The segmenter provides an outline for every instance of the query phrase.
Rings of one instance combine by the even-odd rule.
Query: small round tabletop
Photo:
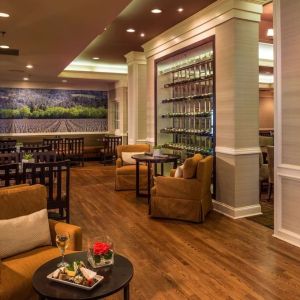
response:
[[[111,266],[94,269],[99,275],[104,276],[103,281],[93,289],[89,291],[55,282],[49,280],[46,277],[57,268],[57,264],[61,261],[61,257],[51,260],[40,267],[34,274],[32,281],[34,290],[39,294],[41,299],[75,299],[88,300],[106,297],[115,293],[122,289],[128,288],[129,283],[133,276],[133,266],[129,260],[121,255],[115,254],[114,259],[114,264]],[[76,260],[81,260],[88,265],[86,252],[79,252],[65,255],[65,260],[70,262]]]
[[[139,162],[143,162],[160,163],[164,163],[177,161],[180,158],[177,156],[173,155],[169,155],[155,156],[143,154],[136,154],[132,156],[132,159],[134,159]]]

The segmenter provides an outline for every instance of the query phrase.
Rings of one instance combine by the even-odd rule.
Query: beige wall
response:
[[[299,99],[300,91],[300,29],[300,1],[282,0],[274,0],[275,14],[275,26],[276,62],[275,66],[276,74],[275,92],[276,96],[275,139],[275,229],[274,235],[279,238],[294,244],[300,247],[300,150],[300,140],[299,136],[300,128],[300,103]]]
[[[273,129],[274,127],[274,94],[272,89],[268,89],[270,90],[260,90],[259,95],[259,128],[262,129]]]
[[[110,83],[97,80],[85,81],[80,81],[74,80],[73,82],[61,83],[42,82],[20,81],[0,81],[0,87],[15,88],[25,88],[58,89],[69,89],[96,90],[107,91],[113,87],[113,84]]]

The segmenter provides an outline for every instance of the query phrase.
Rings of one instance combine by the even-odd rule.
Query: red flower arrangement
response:
[[[111,247],[110,246],[108,243],[100,242],[95,242],[93,248],[94,255],[106,255],[109,251]]]

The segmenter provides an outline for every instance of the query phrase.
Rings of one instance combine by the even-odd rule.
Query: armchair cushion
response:
[[[146,152],[122,152],[122,157],[123,165],[136,165],[136,161],[131,157],[134,155],[139,154],[143,154]]]
[[[116,168],[118,169],[116,171],[117,175],[135,175],[136,173],[136,165],[126,165],[120,168]],[[146,174],[147,172],[147,166],[143,165],[140,165],[139,172],[140,170],[140,174]]]
[[[155,178],[156,195],[160,197],[174,198],[196,200],[200,200],[199,194],[194,191],[198,191],[202,188],[200,182],[196,179],[192,179],[186,180],[183,178],[166,177],[160,176]]]
[[[42,246],[51,245],[51,241],[48,218],[48,214],[46,208],[28,215],[10,219],[4,220],[0,220],[0,257],[3,258],[15,255]]]
[[[32,287],[32,277],[35,271],[42,265],[46,262],[50,260],[60,256],[59,250],[55,247],[49,246],[40,247],[13,257],[7,258],[2,261],[1,272],[0,299],[3,300],[30,299],[37,299],[37,296]],[[67,249],[66,254],[70,253]]]
[[[183,166],[183,178],[186,179],[190,179],[195,177],[196,172],[198,164],[199,161],[203,158],[201,154],[195,154],[193,157],[189,158],[186,159]]]

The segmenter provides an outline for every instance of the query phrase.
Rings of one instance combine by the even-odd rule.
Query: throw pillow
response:
[[[35,212],[31,214],[15,218],[3,220],[0,220],[0,258],[4,258],[25,252],[33,249],[37,247],[42,246],[51,245],[51,240],[48,217],[47,209],[42,209],[42,210]]]
[[[143,154],[146,152],[122,152],[122,160],[124,165],[131,165],[136,164],[136,161],[133,159],[132,158],[133,155],[139,154]]]
[[[175,172],[175,173],[174,177],[177,178],[182,178],[183,176],[183,164],[182,166],[178,166]]]

